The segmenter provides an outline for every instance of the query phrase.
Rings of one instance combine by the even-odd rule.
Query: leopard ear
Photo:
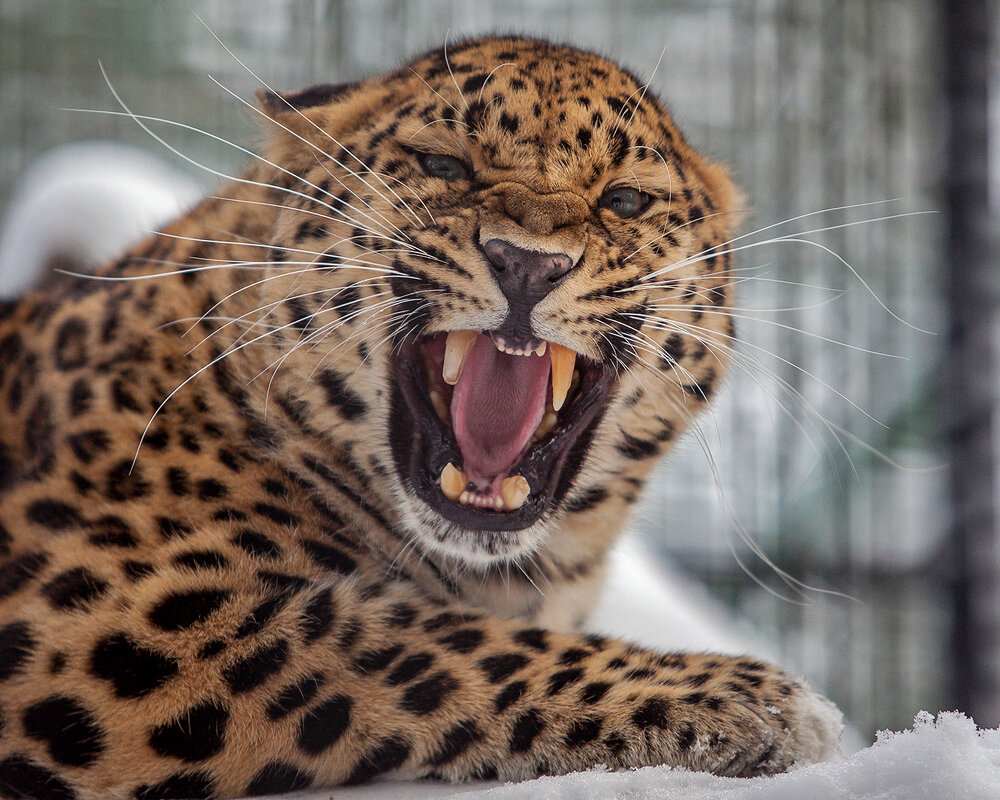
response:
[[[358,85],[355,83],[343,83],[339,84],[321,84],[308,87],[300,91],[280,94],[267,89],[258,89],[256,95],[263,111],[273,118],[286,113],[328,104],[344,97]]]

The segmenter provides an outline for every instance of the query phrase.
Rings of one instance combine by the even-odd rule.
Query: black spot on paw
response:
[[[54,773],[21,756],[13,756],[0,761],[0,790],[5,796],[18,800],[76,800],[77,796],[70,786]]]
[[[427,762],[428,766],[440,767],[452,761],[466,751],[473,744],[483,736],[473,720],[467,720],[459,723],[445,733],[435,752],[431,755]]]
[[[298,747],[310,755],[318,755],[335,743],[343,734],[350,724],[351,720],[353,702],[351,698],[343,695],[334,695],[309,711],[301,720],[297,740]]]
[[[173,775],[154,785],[142,785],[136,789],[134,796],[137,800],[206,800],[215,796],[215,784],[210,774],[203,772],[182,772]]]
[[[651,698],[633,713],[631,718],[633,723],[640,728],[646,728],[650,727],[663,728],[667,727],[669,722],[669,704],[665,698]]]
[[[95,763],[105,748],[104,733],[90,712],[72,698],[61,696],[53,696],[28,707],[22,715],[22,724],[26,735],[45,744],[52,759],[59,764],[76,767],[87,767]]]
[[[124,633],[116,633],[99,641],[91,654],[89,670],[95,677],[112,682],[117,697],[130,698],[144,697],[161,686],[178,672],[178,662],[174,659],[140,645]]]
[[[257,796],[296,791],[311,786],[315,776],[310,772],[301,770],[289,764],[280,762],[271,762],[259,771],[247,787],[245,794],[249,796]]]
[[[404,738],[394,736],[385,739],[364,754],[346,779],[344,784],[351,785],[360,784],[399,767],[405,762],[411,751],[411,746]]]
[[[677,739],[678,748],[682,750],[689,750],[694,747],[697,741],[697,736],[694,728],[691,724],[687,724],[678,734]]]
[[[287,686],[268,704],[266,711],[271,720],[277,720],[282,718],[311,701],[326,678],[322,673],[314,673],[304,677],[295,683]]]
[[[273,675],[280,671],[288,656],[288,644],[286,640],[280,639],[271,645],[263,647],[224,670],[223,676],[232,692],[237,694],[249,691],[263,684]]]
[[[170,722],[155,727],[150,733],[149,742],[153,750],[162,756],[176,758],[186,762],[198,762],[209,758],[221,751],[224,745],[225,733],[229,717],[229,710],[213,701],[209,701],[188,709]]]
[[[47,598],[52,606],[58,610],[79,609],[85,608],[88,604],[97,599],[106,591],[108,584],[84,567],[79,567],[62,572],[43,586],[41,591]]]
[[[149,614],[149,618],[153,625],[164,630],[171,631],[183,630],[203,621],[220,608],[231,594],[225,590],[194,590],[170,594],[156,605]]]
[[[446,672],[439,672],[407,688],[400,702],[400,706],[405,710],[416,715],[421,715],[433,712],[441,706],[449,694],[458,688],[459,684],[457,680]]]
[[[509,747],[511,753],[519,753],[528,751],[537,735],[545,728],[545,723],[540,712],[536,709],[528,709],[515,720],[512,730]]]
[[[599,736],[603,723],[603,718],[599,717],[576,720],[572,723],[565,736],[564,741],[567,746],[573,748],[582,746],[593,741]]]

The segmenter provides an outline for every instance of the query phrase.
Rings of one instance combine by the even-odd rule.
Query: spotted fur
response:
[[[840,717],[826,702],[770,665],[746,658],[662,653],[576,632],[595,595],[605,559],[653,465],[711,395],[724,372],[730,335],[728,257],[711,251],[729,238],[734,195],[725,172],[694,153],[653,94],[630,74],[598,56],[534,39],[477,39],[421,57],[394,73],[355,84],[260,97],[270,144],[243,176],[102,271],[100,279],[67,280],[0,310],[0,793],[17,799],[229,797],[366,781],[390,773],[407,776],[528,778],[606,764],[614,769],[664,763],[732,775],[767,774],[828,755],[835,746]],[[394,455],[394,351],[407,337],[500,326],[510,310],[478,247],[483,230],[527,249],[579,253],[573,272],[530,313],[536,335],[616,367],[617,380],[597,425],[574,446],[572,473],[544,518],[523,531],[487,534],[448,523],[414,494]],[[600,200],[613,186],[634,186],[651,198],[642,214],[624,219]],[[469,178],[450,182],[426,175],[419,158],[431,152],[468,163]]]

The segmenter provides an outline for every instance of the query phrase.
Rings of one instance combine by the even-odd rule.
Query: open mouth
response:
[[[486,530],[518,530],[530,526],[569,489],[616,377],[610,366],[588,360],[563,346],[535,339],[514,342],[494,332],[454,331],[402,343],[396,362],[398,394],[393,410],[392,437],[395,459],[420,498],[446,518],[470,528]]]

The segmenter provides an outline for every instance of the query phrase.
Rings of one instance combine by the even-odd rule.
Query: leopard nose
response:
[[[484,251],[501,290],[512,306],[522,306],[533,307],[557,286],[565,275],[571,271],[575,264],[574,259],[566,253],[547,253],[528,250],[501,239],[490,239],[483,244]]]

